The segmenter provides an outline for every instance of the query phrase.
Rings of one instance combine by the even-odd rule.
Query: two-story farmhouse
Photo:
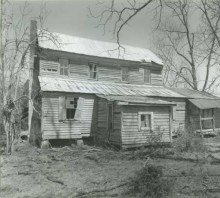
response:
[[[71,139],[82,140],[85,138],[92,138],[96,141],[105,142],[109,142],[124,148],[149,143],[149,141],[172,142],[172,130],[176,130],[180,127],[184,129],[186,118],[186,101],[187,97],[170,89],[166,88],[162,85],[162,74],[163,64],[161,60],[154,54],[150,50],[128,46],[125,46],[125,52],[122,56],[118,56],[118,51],[112,49],[118,48],[116,44],[74,37],[61,34],[56,34],[61,42],[60,46],[55,45],[53,42],[44,38],[38,38],[31,47],[30,52],[30,88],[35,91],[40,87],[41,92],[40,107],[41,115],[38,120],[33,111],[32,122],[29,118],[30,133],[40,132],[41,137],[48,140],[55,139]],[[36,39],[37,29],[37,25],[35,21],[31,22],[31,40]],[[29,107],[29,117],[32,115],[32,109]]]

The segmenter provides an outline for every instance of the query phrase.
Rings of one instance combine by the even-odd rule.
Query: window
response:
[[[77,109],[78,99],[79,98],[67,98],[66,101],[66,119],[74,119],[76,110]]]
[[[113,105],[112,104],[108,104],[108,129],[111,129],[109,130],[113,129]]]
[[[176,117],[177,111],[177,106],[173,106],[172,109],[172,120],[176,120],[176,119],[177,115]]]
[[[97,72],[98,74],[97,69],[97,64],[91,63],[89,65],[89,78],[92,79],[97,79]]]
[[[122,71],[122,81],[127,82],[128,80],[129,75],[128,70],[128,68],[127,67],[123,67],[121,71]]]
[[[78,97],[70,97],[60,96],[59,99],[59,121],[70,120],[80,120],[81,114],[83,107],[84,102],[84,98]]]
[[[153,113],[151,112],[139,112],[139,131],[146,130],[153,130]]]
[[[213,116],[214,114],[213,109],[203,109],[202,112],[202,116],[201,114],[202,120],[202,128],[205,129],[209,129],[213,128]]]
[[[144,69],[144,82],[146,83],[150,83],[151,81],[151,73],[149,69]]]
[[[68,76],[69,63],[67,59],[59,59],[60,67],[60,75],[63,75]]]

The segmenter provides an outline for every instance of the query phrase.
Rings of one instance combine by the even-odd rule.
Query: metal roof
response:
[[[142,104],[146,104],[155,105],[153,104],[160,105],[164,105],[168,106],[167,105],[171,106],[172,105],[177,105],[174,103],[162,100],[146,97],[140,96],[118,96],[112,95],[106,96],[97,94],[98,97],[104,98],[108,100],[109,101],[128,102],[126,103],[128,104],[120,104],[123,105]]]
[[[66,92],[73,93],[71,92],[80,93],[88,93],[105,95],[132,96],[149,96],[170,97],[185,98],[185,97],[162,86],[139,85],[129,84],[118,83],[114,83],[95,81],[76,81],[66,78],[44,77],[39,76],[40,85],[42,91],[46,91],[53,92],[53,91],[60,92]]]
[[[146,62],[154,62],[158,64],[163,65],[163,63],[161,59],[154,54],[154,53],[147,49],[143,48],[134,47],[126,45],[122,45],[125,49],[125,53],[123,49],[120,50],[120,57],[119,54],[118,47],[117,43],[113,43],[83,38],[72,36],[66,35],[59,33],[51,33],[56,39],[57,37],[57,41],[55,44],[53,41],[49,39],[44,36],[38,38],[38,42],[40,47],[42,48],[55,50],[67,52],[80,54],[94,56],[117,59],[133,61],[139,61],[143,62],[143,60]]]
[[[196,98],[200,99],[198,98],[203,99],[220,99],[217,97],[212,95],[207,93],[208,92],[203,92],[195,90],[190,89],[178,88],[168,88],[171,90],[186,97],[187,98],[195,98],[196,100]]]
[[[200,109],[207,109],[216,108],[220,108],[220,99],[190,99],[188,100]]]

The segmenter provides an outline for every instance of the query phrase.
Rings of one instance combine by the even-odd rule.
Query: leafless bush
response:
[[[164,177],[163,176],[163,172],[162,167],[159,166],[149,165],[136,172],[135,176],[132,178],[129,184],[129,189],[128,193],[136,197],[145,197],[160,198],[168,196],[172,193],[172,188],[174,183],[174,179],[168,179]]]

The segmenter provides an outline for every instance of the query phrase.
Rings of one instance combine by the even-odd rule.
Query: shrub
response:
[[[163,174],[162,167],[158,166],[150,165],[148,165],[137,172],[133,178],[131,178],[131,180],[129,184],[129,193],[133,195],[140,197],[145,197],[160,198],[165,197],[171,194],[173,185],[174,184],[174,180],[168,179],[164,177],[163,178]]]
[[[178,152],[202,152],[206,151],[206,148],[203,141],[203,138],[200,137],[195,135],[195,134],[188,132],[183,132],[183,133],[179,135],[173,145],[174,145],[175,150]]]

